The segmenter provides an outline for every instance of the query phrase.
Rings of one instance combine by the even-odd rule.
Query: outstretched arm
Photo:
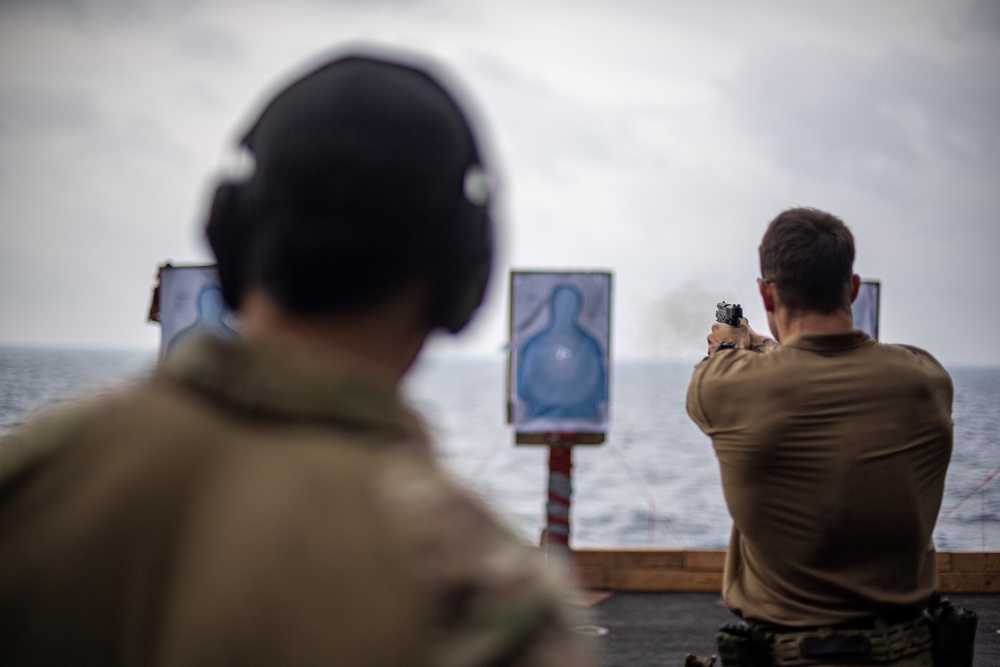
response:
[[[717,322],[712,325],[711,331],[707,338],[709,355],[713,354],[722,342],[733,342],[742,349],[746,349],[757,352],[770,352],[778,347],[778,343],[773,339],[765,335],[757,333],[750,327],[746,318],[741,318],[739,326],[734,326]]]

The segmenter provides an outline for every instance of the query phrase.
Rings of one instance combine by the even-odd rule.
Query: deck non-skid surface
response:
[[[592,637],[593,646],[603,665],[610,667],[681,667],[687,652],[705,656],[715,653],[714,634],[720,625],[737,620],[721,603],[720,595],[711,593],[656,592],[616,592],[586,609],[591,626],[580,629]],[[953,603],[977,611],[979,619],[975,656],[975,667],[1000,667],[1000,593],[962,594],[947,595]]]

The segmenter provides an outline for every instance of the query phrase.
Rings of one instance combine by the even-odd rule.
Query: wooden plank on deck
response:
[[[577,580],[583,587],[606,590],[639,591],[719,591],[721,587],[726,551],[722,549],[685,550],[681,549],[633,548],[606,549],[582,548],[573,551],[574,569]],[[939,588],[943,593],[954,592],[972,593],[979,592],[1000,592],[1000,552],[956,552],[938,552]]]

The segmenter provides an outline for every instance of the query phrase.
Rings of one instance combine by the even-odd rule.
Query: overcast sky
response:
[[[507,272],[514,269],[600,269],[614,272],[613,341],[618,356],[698,359],[718,300],[741,302],[752,324],[767,330],[756,290],[757,246],[768,221],[787,206],[812,205],[840,215],[856,233],[859,274],[882,281],[882,340],[923,346],[947,364],[1000,364],[1000,304],[1000,50],[1000,1],[870,0],[828,2],[700,2],[645,0],[404,0],[392,1],[332,0],[0,0],[0,344],[156,348],[160,331],[144,321],[158,264],[210,261],[201,233],[207,193],[229,147],[267,95],[323,52],[357,40],[430,54],[446,65],[479,111],[500,183],[501,253],[484,315],[460,341],[437,344],[436,351],[499,355],[507,331]]]

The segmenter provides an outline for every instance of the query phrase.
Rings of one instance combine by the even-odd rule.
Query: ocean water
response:
[[[726,547],[731,524],[722,495],[718,470],[710,441],[685,414],[685,395],[694,362],[620,362],[613,366],[609,434],[605,445],[573,449],[572,543],[577,546]],[[547,478],[547,451],[545,447],[514,446],[512,429],[504,423],[504,361],[430,360],[419,365],[408,387],[413,400],[424,413],[439,440],[442,455],[448,465],[483,497],[500,507],[526,538],[537,540],[544,518]],[[955,385],[955,444],[935,539],[939,548],[951,550],[1000,550],[1000,368],[949,368]]]
[[[725,547],[730,527],[710,442],[685,415],[684,398],[693,363],[619,361],[612,370],[611,423],[606,444],[573,449],[572,545],[579,546]],[[436,438],[443,463],[507,519],[526,540],[537,541],[543,523],[547,481],[547,447],[513,445],[513,431],[505,422],[505,361],[498,359],[424,359],[404,385],[407,397],[423,415]],[[949,368],[955,384],[955,448],[935,538],[940,549],[1000,550],[1000,474],[990,477],[1000,469],[1000,368]],[[155,360],[155,353],[0,348],[0,435],[53,402],[86,390],[93,391],[150,373]]]
[[[88,390],[98,390],[149,371],[157,359],[154,352],[95,350],[67,350],[0,347],[0,434],[52,403]]]

